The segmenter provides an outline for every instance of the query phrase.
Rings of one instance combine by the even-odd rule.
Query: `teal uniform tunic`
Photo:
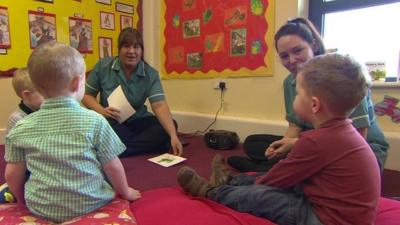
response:
[[[136,111],[128,120],[128,121],[153,115],[147,110],[145,103],[148,98],[151,104],[165,99],[164,93],[161,84],[158,73],[156,70],[142,60],[138,64],[136,69],[129,80],[126,79],[118,57],[109,57],[99,61],[95,66],[93,70],[87,78],[85,93],[94,96],[100,93],[100,104],[104,107],[108,107],[108,103],[107,99],[114,90],[120,85],[128,101]]]

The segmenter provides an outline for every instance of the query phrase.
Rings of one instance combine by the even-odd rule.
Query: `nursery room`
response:
[[[229,0],[1,0],[0,8],[0,129],[0,224],[184,224],[266,224],[370,224],[385,225],[400,224],[400,55],[399,32],[384,24],[399,20],[400,0]],[[321,60],[328,60],[329,53],[341,57],[363,75],[364,94],[346,112],[347,119],[336,117],[320,122],[322,108],[332,115],[323,101],[326,95],[322,90],[321,99],[312,91],[312,104],[294,103],[303,89],[308,93],[307,72]],[[65,84],[69,94],[50,94],[51,78],[59,73],[47,68],[68,68],[71,81]],[[306,162],[313,164],[313,172],[298,174],[303,161],[297,161],[299,155],[313,151],[322,156]],[[286,209],[292,206],[283,199],[300,196],[297,213],[274,211],[273,203]],[[105,125],[104,130],[94,129],[83,138],[73,136],[89,129],[92,120]],[[66,100],[70,109],[51,114],[50,105]],[[333,95],[334,103],[346,101],[356,95],[357,86],[352,86],[343,99]],[[351,135],[333,132],[332,120],[339,120]],[[65,154],[81,144],[87,146],[89,153],[73,155]],[[97,178],[108,195],[88,189]],[[72,106],[82,114],[80,122],[75,125],[76,116],[66,117]],[[330,143],[311,136],[329,125],[329,132],[322,132]],[[55,153],[40,153],[42,139]],[[348,147],[339,147],[344,140],[357,145],[357,151]],[[251,179],[251,183],[232,184],[241,176]],[[102,203],[91,204],[89,196],[102,196]],[[253,194],[269,185],[279,190],[263,189],[263,196]],[[329,64],[322,64],[322,73],[330,69]],[[29,82],[27,87],[18,87],[18,82]],[[333,68],[344,74],[344,65]],[[53,53],[63,48],[65,54]],[[326,92],[336,85],[326,85]],[[116,167],[119,173],[108,172]],[[331,149],[330,156],[321,157]],[[73,60],[64,59],[69,53]],[[317,150],[328,150],[319,154]]]

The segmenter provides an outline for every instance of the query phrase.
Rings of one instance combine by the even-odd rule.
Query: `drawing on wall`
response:
[[[187,54],[187,66],[190,68],[201,68],[203,64],[203,61],[202,54],[198,52],[196,53],[191,53]]]
[[[235,29],[231,31],[231,36],[230,47],[231,45],[230,54],[233,56],[246,55],[246,33],[247,33],[245,28],[241,29]]]
[[[196,19],[192,20],[189,20],[184,22],[183,25],[183,37],[185,38],[189,38],[196,37],[200,36],[200,19]]]
[[[77,49],[79,52],[84,53],[91,53],[93,52],[92,29],[92,24],[91,20],[84,19],[72,17],[69,17],[69,26],[70,46],[71,46]]]
[[[100,15],[100,28],[105,29],[111,30],[115,30],[115,22],[114,15],[113,13],[103,12],[101,10]]]
[[[195,8],[196,4],[196,0],[184,0],[183,5],[183,10],[186,11],[190,10]]]
[[[199,0],[162,0],[162,7],[164,14],[161,23],[161,34],[162,51],[161,58],[163,65],[163,78],[172,79],[182,79],[228,77],[273,76],[274,72],[274,56],[273,45],[274,25],[274,10],[275,0]]]
[[[123,30],[125,28],[129,27],[133,27],[133,18],[130,16],[121,15],[120,18],[120,22],[121,30]]]
[[[45,43],[56,40],[56,16],[55,14],[51,14],[40,12],[32,11],[28,11],[29,30],[30,38],[30,45],[31,49],[35,48],[39,45],[43,43]]]
[[[0,6],[0,48],[10,48],[11,46],[10,36],[9,23],[9,18],[7,8],[5,7]]]
[[[224,20],[224,24],[227,26],[236,26],[243,25],[247,23],[247,6],[243,5],[245,6],[239,6],[232,8],[229,9],[225,11]]]
[[[223,43],[224,38],[224,34],[223,32],[219,32],[219,33],[207,35],[205,37],[205,53],[211,53],[220,52],[224,50],[224,41]]]
[[[107,57],[111,57],[112,55],[112,38],[104,37],[99,37],[99,58],[102,59]]]
[[[111,0],[96,0],[97,3],[103,3],[101,4],[111,5]]]

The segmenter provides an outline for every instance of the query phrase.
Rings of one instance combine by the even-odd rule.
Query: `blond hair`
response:
[[[21,68],[15,71],[12,80],[12,84],[15,92],[21,99],[22,97],[22,92],[26,90],[30,91],[34,91],[34,87],[30,78],[28,71],[29,70],[25,67],[26,68]]]
[[[54,42],[48,42],[50,43],[43,44],[39,46],[33,51],[28,60],[28,66],[29,72],[32,82],[38,91],[43,95],[49,97],[56,97],[63,94],[63,93],[68,87],[73,78],[77,76],[84,75],[85,71],[85,63],[81,54],[75,49],[65,44]]]
[[[303,77],[304,85],[307,93],[313,96],[317,96],[325,102],[330,111],[339,115],[348,115],[361,101],[366,95],[371,83],[366,68],[350,56],[333,53],[315,57],[307,62],[300,66],[299,71]]]

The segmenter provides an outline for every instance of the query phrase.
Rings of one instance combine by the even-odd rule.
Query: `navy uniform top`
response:
[[[120,62],[119,57],[107,57],[107,58],[100,60],[95,66],[93,70],[89,75],[86,82],[85,94],[96,96],[100,92],[100,104],[104,107],[108,107],[108,103],[107,99],[112,92],[120,85],[128,101],[136,111],[128,120],[128,121],[143,117],[149,116],[152,114],[146,110],[148,109],[144,104],[147,99],[152,103],[166,99],[165,98],[164,94],[158,73],[155,69],[142,60],[139,62],[135,70],[129,80],[126,80],[125,75]]]

